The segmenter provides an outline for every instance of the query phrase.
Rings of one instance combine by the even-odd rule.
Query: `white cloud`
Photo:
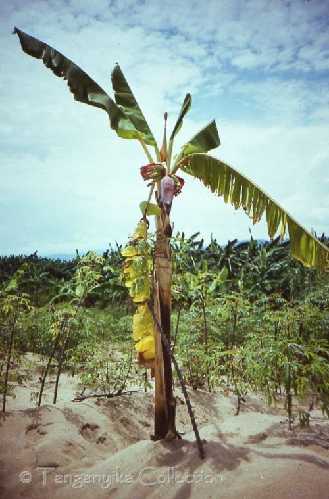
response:
[[[300,80],[295,78],[285,79],[280,79],[276,77],[266,77],[268,78],[251,81],[237,81],[232,84],[230,88],[230,92],[235,95],[242,97],[244,101],[250,108],[254,106],[254,117],[261,118],[264,122],[298,125],[304,123],[317,123],[325,118],[324,111],[329,109],[329,86],[327,81],[316,80],[312,82]]]

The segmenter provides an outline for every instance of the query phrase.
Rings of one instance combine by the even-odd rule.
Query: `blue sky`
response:
[[[325,1],[209,0],[202,2],[192,0],[154,1],[11,0],[0,4],[1,123],[0,254],[38,251],[42,254],[72,252],[76,249],[106,248],[109,242],[125,242],[139,218],[138,204],[148,193],[139,173],[139,167],[147,162],[137,142],[120,140],[110,128],[105,112],[74,101],[64,81],[57,78],[37,60],[27,56],[20,49],[18,38],[11,34],[14,25],[53,46],[78,64],[111,94],[110,74],[115,62],[119,62],[157,138],[161,141],[163,112],[169,112],[169,127],[174,121],[186,92],[192,92],[192,108],[177,139],[177,149],[211,119],[216,118],[222,144],[213,154],[229,163],[253,179],[305,226],[319,233],[329,233],[329,132],[329,4]],[[182,195],[176,199],[172,211],[175,229],[189,233],[200,231],[209,239],[211,232],[221,243],[234,238],[249,238],[249,227],[255,237],[266,237],[265,223],[253,226],[247,217],[207,191],[198,180],[185,176],[186,184]]]

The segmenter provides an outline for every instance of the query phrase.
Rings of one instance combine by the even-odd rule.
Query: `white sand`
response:
[[[199,458],[185,405],[179,401],[177,411],[177,426],[179,431],[185,431],[183,439],[172,442],[154,442],[150,440],[153,423],[153,394],[138,393],[105,400],[88,399],[82,402],[71,402],[76,389],[76,380],[66,375],[62,378],[57,406],[51,405],[53,384],[47,384],[45,403],[38,411],[30,401],[31,385],[16,389],[17,399],[8,399],[8,413],[0,427],[0,499],[26,498],[31,499],[92,499],[114,498],[123,499],[160,498],[177,499],[224,499],[228,498],[251,499],[329,499],[329,423],[317,412],[309,430],[288,432],[284,416],[267,410],[257,398],[248,399],[239,416],[234,416],[235,398],[201,392],[190,393],[202,437],[205,441],[206,460]]]

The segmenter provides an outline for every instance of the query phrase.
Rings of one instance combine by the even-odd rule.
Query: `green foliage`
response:
[[[242,378],[254,391],[258,391],[266,395],[269,404],[275,402],[283,387],[286,400],[287,411],[290,419],[292,412],[292,396],[297,397],[302,400],[313,391],[317,393],[322,403],[323,410],[327,413],[328,409],[328,389],[329,359],[328,342],[320,337],[323,332],[318,311],[306,305],[291,307],[287,302],[277,310],[269,308],[258,312],[261,320],[256,323],[253,331],[248,333],[240,348],[239,354],[243,360],[243,374]]]
[[[22,332],[22,320],[23,316],[31,311],[31,306],[29,296],[25,294],[24,295],[17,293],[18,270],[15,275],[17,279],[14,277],[0,293],[0,329],[2,333],[0,337],[0,391],[3,395],[2,410],[5,414],[6,406],[6,400],[7,396],[12,394],[12,382],[21,383],[23,378],[19,370],[19,364],[21,352],[15,345],[15,337]]]
[[[132,134],[131,127],[123,132],[117,131],[118,135],[125,138],[137,138],[143,140],[145,143],[157,148],[157,145],[153,135],[139,106],[131,89],[121,69],[117,63],[111,76],[115,99],[116,103],[122,112],[124,116],[128,117],[137,132],[136,136]]]
[[[208,388],[212,389],[219,384],[220,366],[218,363],[218,353],[223,347],[222,343],[210,341],[208,344],[208,351],[204,348],[203,333],[204,322],[197,308],[192,307],[189,311],[182,314],[179,333],[175,347],[176,354],[183,373],[185,382],[195,390],[199,388]]]
[[[249,391],[256,391],[266,396],[269,403],[277,403],[283,395],[290,423],[297,410],[296,405],[298,400],[304,401],[316,394],[324,413],[328,411],[328,338],[329,310],[327,297],[328,291],[328,279],[319,278],[314,270],[308,270],[290,258],[287,243],[280,244],[278,240],[266,245],[251,241],[237,245],[235,240],[222,249],[213,239],[207,248],[195,233],[190,239],[181,234],[173,240],[175,272],[173,286],[174,303],[177,313],[173,322],[175,351],[183,368],[185,379],[194,389],[223,387],[232,391],[238,398],[238,413],[241,401]],[[207,331],[207,337],[205,342],[205,324]]]
[[[174,172],[177,170],[183,159],[189,155],[197,153],[205,153],[212,149],[216,148],[220,145],[220,141],[216,124],[214,120],[201,130],[188,142],[182,146],[181,151],[177,156],[175,161],[173,170]]]
[[[188,92],[185,97],[180,111],[177,119],[170,136],[170,142],[172,142],[179,131],[180,130],[183,123],[183,119],[190,109],[192,100],[190,95]]]
[[[329,393],[328,380],[329,280],[313,270],[308,270],[289,256],[289,244],[276,241],[266,244],[253,240],[238,243],[235,239],[221,247],[213,238],[207,246],[197,233],[189,237],[179,234],[171,240],[174,271],[172,288],[174,311],[172,332],[175,354],[183,371],[185,381],[194,389],[222,389],[230,391],[241,401],[247,392],[258,392],[266,396],[268,402],[278,404],[283,400],[292,420],[299,410],[298,403],[316,397],[324,413],[328,415]],[[83,375],[84,387],[113,395],[123,385],[129,364],[129,357],[133,344],[131,337],[132,323],[132,308],[120,276],[122,263],[121,247],[110,248],[101,256],[91,252],[70,262],[61,262],[33,257],[0,259],[0,270],[8,278],[2,285],[0,316],[2,331],[0,338],[0,371],[2,365],[2,392],[3,389],[12,314],[22,301],[27,300],[17,317],[8,380],[7,394],[13,394],[13,390],[26,374],[22,366],[22,353],[31,352],[41,355],[44,366],[51,357],[50,374],[62,361],[62,368]],[[144,386],[143,370],[137,369],[133,358],[125,387]],[[29,308],[25,290],[30,290],[35,307]],[[144,252],[145,248],[133,247],[134,254]],[[42,305],[46,296],[50,297],[52,305]],[[59,334],[60,338],[54,351],[55,339]],[[49,278],[42,275],[47,271]]]
[[[158,216],[161,214],[161,210],[157,204],[151,203],[147,201],[142,201],[139,206],[142,214],[146,216]]]
[[[47,44],[31,36],[15,27],[13,32],[18,35],[23,51],[31,56],[42,60],[46,67],[52,70],[55,75],[67,80],[68,85],[76,100],[89,105],[105,110],[109,116],[111,126],[121,138],[144,140],[148,144],[155,145],[155,141],[127,83],[119,67],[115,67],[112,77],[112,81],[115,92],[115,97],[118,104],[86,73],[78,66],[62,54]]]
[[[133,385],[135,387],[144,386],[145,381],[140,368],[138,368],[134,362],[133,344],[126,344],[118,350],[103,343],[99,343],[94,347],[93,356],[89,356],[84,364],[82,373],[80,377],[82,386],[91,390],[96,393],[108,394],[107,396],[117,395],[124,391]]]

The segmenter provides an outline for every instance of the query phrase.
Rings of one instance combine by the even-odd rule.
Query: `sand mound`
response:
[[[153,422],[153,394],[135,393],[110,399],[88,399],[82,402],[71,402],[66,391],[56,406],[47,404],[37,409],[21,409],[17,400],[10,403],[9,412],[0,425],[0,498],[5,499],[27,498],[32,499],[64,499],[68,498],[91,499],[115,498],[122,499],[160,498],[177,499],[193,498],[298,499],[329,499],[329,455],[328,450],[329,424],[319,417],[308,429],[288,432],[282,415],[268,412],[259,399],[249,399],[239,416],[235,416],[235,399],[218,394],[211,394],[201,391],[191,393],[191,400],[205,445],[206,459],[200,461],[183,400],[178,391],[177,428],[183,435],[182,440],[153,442],[150,438]]]

